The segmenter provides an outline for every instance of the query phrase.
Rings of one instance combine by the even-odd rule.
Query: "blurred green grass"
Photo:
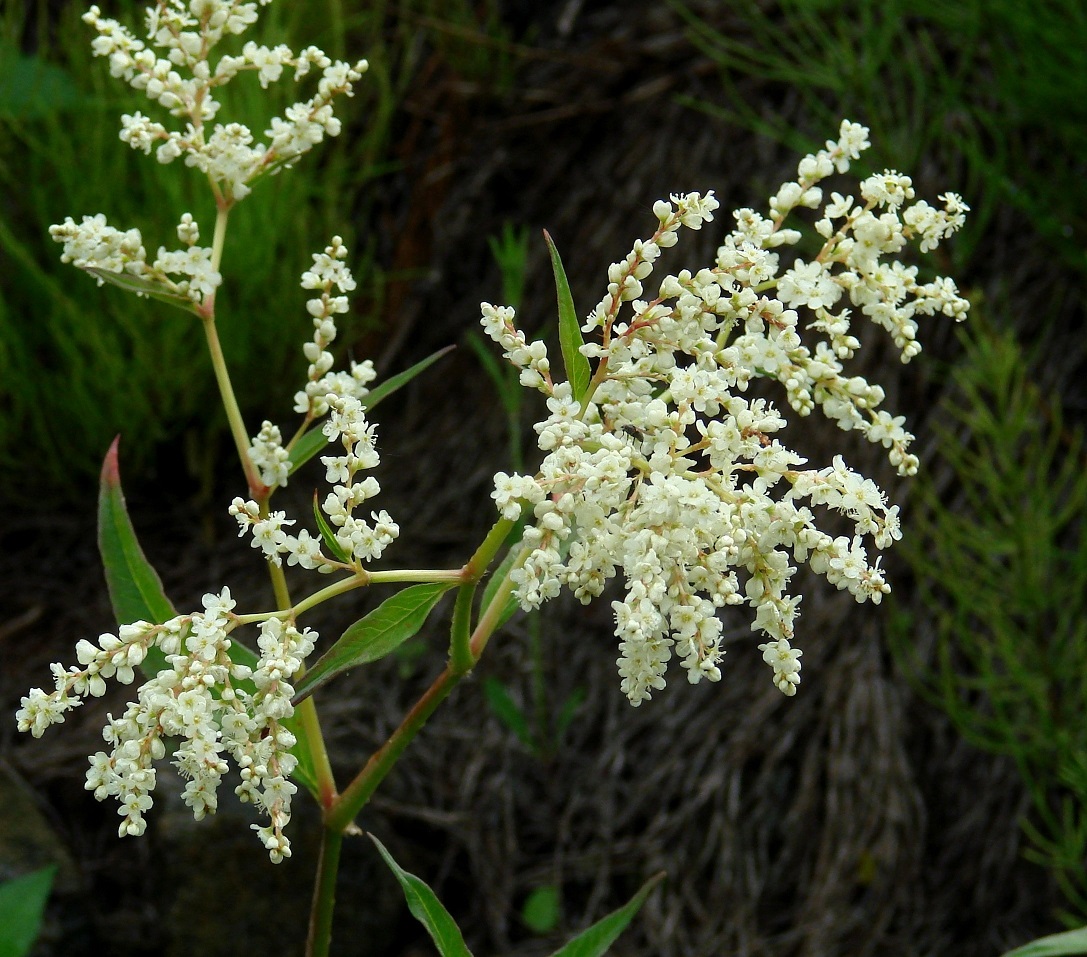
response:
[[[956,270],[969,261],[1001,205],[1012,205],[1025,215],[1051,253],[1081,272],[1087,272],[1087,179],[1083,175],[1087,148],[1087,72],[1083,68],[1083,52],[1087,47],[1087,6],[1077,0],[1024,3],[1014,0],[783,0],[735,0],[729,4],[730,30],[712,28],[683,0],[667,0],[687,22],[695,43],[717,64],[723,92],[710,103],[690,101],[690,105],[806,152],[844,116],[871,127],[873,148],[863,159],[872,169],[895,168],[938,183],[951,182],[973,208],[966,227],[949,249]],[[806,116],[803,130],[792,127],[784,117]],[[752,99],[749,80],[756,80],[761,96]],[[786,109],[774,110],[775,90]]]

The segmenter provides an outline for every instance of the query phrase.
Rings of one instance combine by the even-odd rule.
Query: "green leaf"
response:
[[[317,493],[315,490],[313,501],[313,511],[323,542],[336,560],[346,564],[351,564],[351,561],[336,538],[319,507]]]
[[[320,428],[315,428],[304,434],[292,447],[289,454],[290,472],[292,473],[320,452],[328,443],[328,439]]]
[[[572,390],[573,398],[580,402],[584,396],[591,378],[590,362],[579,350],[584,343],[569,284],[557,248],[545,229],[544,234],[551,258],[558,301],[559,336],[566,374]]]
[[[558,924],[561,917],[561,905],[559,888],[554,885],[545,885],[535,889],[530,893],[523,906],[521,916],[523,921],[530,929],[539,934],[544,934],[554,929]]]
[[[649,894],[664,878],[665,874],[661,872],[648,880],[627,904],[608,915],[584,931],[555,953],[552,957],[601,957],[627,926],[643,905]]]
[[[146,280],[126,273],[93,267],[86,267],[85,271],[96,278],[130,292],[172,305],[184,311],[198,315],[196,303],[186,296],[170,292],[162,287],[162,283]]]
[[[370,410],[376,407],[378,403],[405,385],[442,357],[455,348],[452,344],[435,352],[412,366],[403,372],[391,377],[372,390],[361,400],[365,409]]]
[[[0,941],[0,957],[23,957],[29,953],[37,937],[45,907],[57,868],[52,865],[15,879],[0,884]]]
[[[414,585],[401,590],[347,629],[337,642],[315,663],[296,687],[296,694],[293,700],[296,705],[334,677],[356,666],[373,662],[387,655],[420,630],[432,610],[445,592],[456,583],[439,582]]]
[[[556,744],[560,743],[563,736],[571,724],[578,710],[586,699],[586,692],[584,688],[577,686],[563,704],[555,721],[555,734]]]
[[[103,463],[99,495],[98,540],[112,606],[119,624],[131,623],[140,620],[161,624],[175,617],[177,612],[165,594],[160,579],[141,549],[129,516],[120,482],[118,456],[119,436],[111,445]],[[316,797],[319,793],[314,763],[304,730],[297,718],[284,722],[299,741],[291,751],[299,760],[293,776]],[[165,656],[159,648],[151,646],[140,668],[146,675],[153,676],[168,667]],[[238,640],[231,638],[230,656],[235,663],[254,668],[258,662],[258,656]]]
[[[361,400],[364,409],[371,410],[381,401],[416,377],[431,365],[455,347],[451,345],[440,349],[403,372],[391,377],[372,390]],[[289,458],[291,474],[317,454],[329,443],[321,429],[317,428],[304,434],[291,448]]]
[[[425,927],[436,945],[441,957],[472,957],[460,930],[451,916],[428,885],[418,877],[402,869],[384,846],[374,835],[370,833],[370,838],[401,885],[410,911]]]
[[[53,116],[63,111],[73,109],[86,101],[77,84],[67,71],[38,57],[21,55],[5,42],[0,48],[0,116],[21,120],[30,120]]]
[[[508,415],[517,411],[522,390],[520,386],[516,369],[512,365],[500,363],[481,335],[474,330],[469,330],[465,337],[476,356],[494,385],[497,392]]]
[[[498,719],[530,750],[535,751],[535,743],[525,714],[512,698],[501,681],[493,677],[487,677],[483,684],[483,692],[489,706]]]
[[[1040,938],[1006,953],[1001,957],[1062,957],[1062,955],[1072,955],[1087,954],[1087,926],[1077,929]]]
[[[177,612],[165,594],[160,578],[143,553],[130,520],[120,482],[118,456],[119,435],[111,445],[104,460],[101,475],[98,511],[98,543],[112,606],[119,625],[141,620],[161,624],[176,616]],[[145,674],[154,675],[168,666],[165,657],[157,647],[151,647],[141,667]]]

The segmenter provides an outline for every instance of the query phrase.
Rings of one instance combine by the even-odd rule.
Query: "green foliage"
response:
[[[493,344],[474,329],[467,333],[466,340],[493,384],[506,415],[510,461],[513,472],[522,473],[525,467],[523,430],[521,420],[524,390],[519,383],[519,375],[516,368],[496,356]],[[488,240],[492,254],[500,269],[502,286],[502,304],[520,309],[526,277],[529,234],[526,227],[515,227],[506,221],[501,236],[491,236]]]
[[[628,903],[605,917],[584,931],[555,953],[552,957],[602,957],[638,912],[650,893],[665,878],[663,871],[647,880]]]
[[[549,234],[544,232],[552,264],[558,302],[558,317],[559,335],[565,370],[572,392],[572,397],[579,402],[583,401],[591,378],[590,361],[579,351],[585,344],[569,284],[557,249]]]
[[[1087,150],[1087,74],[1079,65],[1080,52],[1087,46],[1087,8],[1078,0],[1026,3],[1015,0],[885,0],[783,0],[770,4],[755,0],[730,2],[728,32],[711,29],[680,0],[668,0],[687,19],[695,40],[719,65],[724,90],[710,102],[690,102],[695,107],[807,151],[834,133],[843,115],[871,127],[874,148],[865,161],[877,168],[919,169],[929,166],[958,170],[958,189],[974,210],[951,252],[961,264],[989,227],[991,217],[1004,203],[1020,207],[1056,254],[1087,270],[1087,184],[1076,165]],[[780,87],[783,95],[800,98],[807,120],[802,131],[789,126],[796,110],[780,116],[765,110],[766,96],[752,98],[744,82],[747,77]]]
[[[1069,957],[1075,955],[1087,954],[1087,926],[1073,930],[1040,938],[1006,953],[1001,957]]]
[[[160,624],[174,617],[177,613],[164,591],[161,580],[143,552],[130,519],[120,481],[117,437],[110,447],[102,466],[98,508],[98,544],[112,607],[119,624],[143,621]],[[152,676],[168,665],[159,648],[151,647],[144,662]]]
[[[528,896],[522,906],[521,919],[530,929],[539,934],[547,933],[557,926],[561,917],[561,904],[560,889],[556,886],[550,884],[535,888]]]
[[[518,227],[506,220],[500,236],[492,236],[487,239],[493,257],[500,268],[502,288],[502,303],[518,310],[521,306],[527,273],[528,248],[530,236],[527,227],[522,226]]]
[[[430,935],[441,957],[472,957],[454,920],[428,885],[418,877],[401,868],[383,844],[373,834],[369,835],[382,857],[401,885],[409,909],[414,917],[422,923]]]
[[[54,865],[0,884],[0,957],[24,957],[29,953],[38,934],[45,905],[51,890],[56,869]]]
[[[554,718],[550,717],[541,619],[538,612],[530,615],[527,620],[532,667],[531,703],[523,708],[499,679],[489,676],[483,683],[484,696],[492,713],[537,758],[546,759],[554,755],[584,698],[584,689],[577,688],[561,706]],[[511,463],[514,472],[526,472],[521,417],[524,389],[520,386],[518,370],[511,364],[496,358],[492,344],[473,330],[467,335],[467,340],[494,386],[506,414]],[[502,274],[502,303],[516,308],[520,306],[527,274],[529,231],[506,223],[501,236],[488,238],[491,252]],[[512,530],[508,539],[509,551],[486,585],[480,609],[488,608],[500,584],[519,556],[523,525],[522,521]],[[566,309],[567,335],[572,321],[574,334],[580,336],[569,287],[555,246],[545,234],[552,260],[561,317]],[[512,592],[507,598],[499,619],[498,628],[506,623],[520,608]]]
[[[381,659],[391,653],[420,630],[431,612],[446,591],[454,585],[450,581],[412,585],[399,591],[361,619],[350,626],[331,648],[307,671],[304,678],[297,684],[294,702],[298,703],[336,676],[355,667]]]
[[[1087,913],[1087,667],[1087,534],[1082,526],[1087,504],[1084,433],[1063,423],[1059,401],[1044,395],[1034,383],[1030,364],[1012,335],[976,325],[964,360],[953,373],[957,393],[945,403],[939,453],[954,473],[951,490],[923,485],[906,550],[918,576],[920,595],[936,634],[932,661],[921,661],[911,634],[898,635],[900,650],[930,696],[944,708],[967,739],[975,745],[1014,758],[1033,801],[1033,814],[1025,825],[1032,844],[1031,857],[1052,870],[1079,924]]]
[[[419,878],[400,867],[385,846],[373,834],[369,835],[382,857],[401,885],[410,911],[426,928],[442,957],[472,957],[460,931],[452,917],[429,886]],[[650,893],[665,878],[662,872],[646,881],[629,902],[580,933],[551,957],[602,957],[638,912]],[[543,889],[548,900],[541,906],[539,915],[553,917],[552,926],[557,922],[559,896],[557,888]]]

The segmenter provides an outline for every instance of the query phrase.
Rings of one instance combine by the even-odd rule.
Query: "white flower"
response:
[[[826,268],[819,262],[806,263],[798,259],[791,270],[784,273],[778,285],[778,290],[783,302],[790,308],[799,308],[805,306],[810,309],[830,308],[837,302],[842,293],[841,287],[834,282]]]

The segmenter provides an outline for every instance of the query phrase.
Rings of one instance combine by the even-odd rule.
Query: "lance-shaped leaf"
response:
[[[452,917],[430,887],[419,878],[400,867],[385,847],[374,835],[370,834],[370,838],[401,885],[410,911],[424,926],[433,940],[441,957],[472,957],[461,932]]]
[[[380,402],[415,378],[436,361],[455,347],[451,345],[439,350],[415,364],[403,372],[391,377],[369,392],[361,401],[364,409],[371,410]],[[291,448],[289,456],[289,465],[291,474],[316,455],[329,443],[321,429],[317,428],[306,432]]]
[[[354,667],[383,658],[420,630],[431,612],[442,596],[455,583],[439,582],[414,585],[401,590],[347,629],[337,642],[309,669],[297,686],[293,701],[296,705],[334,677]]]
[[[98,515],[98,541],[112,606],[119,625],[141,620],[161,624],[175,617],[177,612],[165,594],[160,578],[144,554],[128,514],[119,476],[118,437],[112,443],[104,461],[101,474]],[[299,740],[292,751],[299,760],[293,776],[315,796],[319,793],[312,755],[301,723],[291,718],[286,724]],[[165,656],[159,648],[151,646],[140,668],[151,677],[168,667]],[[230,655],[235,663],[255,668],[258,663],[258,655],[232,637]]]
[[[332,555],[336,560],[349,565],[352,561],[347,555],[335,536],[319,507],[317,492],[314,491],[313,510],[322,540]]]
[[[119,435],[111,445],[105,458],[101,474],[98,510],[98,542],[112,607],[120,625],[140,620],[161,624],[176,616],[177,612],[165,594],[160,578],[142,551],[129,516],[120,482],[118,456]],[[165,657],[157,647],[151,647],[142,667],[145,673],[152,675],[167,667]]]
[[[662,871],[648,880],[627,904],[608,915],[585,930],[552,955],[552,957],[602,957],[638,912],[650,893],[666,876]]]
[[[163,286],[161,282],[143,279],[124,272],[117,272],[96,267],[89,267],[84,270],[96,278],[125,290],[172,305],[184,311],[199,315],[197,304],[187,296],[171,292]]]
[[[580,402],[584,396],[591,378],[590,361],[579,351],[584,343],[569,284],[557,248],[545,229],[544,235],[551,258],[558,302],[559,337],[566,375],[571,387],[573,398]]]
[[[404,371],[385,380],[379,385],[370,391],[361,401],[365,410],[372,410],[380,402],[415,378],[436,361],[454,349],[454,345],[449,345],[433,353]]]
[[[305,433],[292,447],[289,454],[289,467],[291,474],[320,452],[328,443],[328,439],[320,428],[315,428]]]
[[[1077,929],[1040,938],[1004,954],[1003,957],[1064,957],[1064,955],[1080,955],[1087,954],[1087,927],[1082,927]]]

